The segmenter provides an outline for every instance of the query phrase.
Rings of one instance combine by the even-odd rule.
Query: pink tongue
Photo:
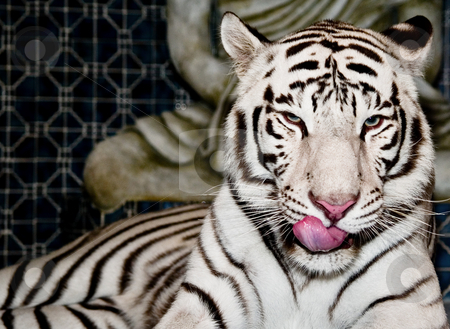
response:
[[[302,220],[293,225],[293,230],[294,234],[303,245],[312,251],[327,251],[339,247],[343,242],[347,235],[347,233],[334,226],[327,228],[323,225],[320,219],[312,216],[307,216]]]

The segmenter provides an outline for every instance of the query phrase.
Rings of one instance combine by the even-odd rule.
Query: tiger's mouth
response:
[[[319,218],[312,216],[307,216],[302,220],[293,225],[292,230],[296,238],[295,243],[307,249],[312,252],[328,252],[334,250],[350,248],[353,244],[353,237],[349,233],[342,230],[335,226],[325,227]]]
[[[353,234],[348,234],[348,235],[344,240],[341,245],[333,249],[331,249],[327,251],[312,251],[309,249],[304,245],[296,238],[293,240],[295,244],[312,254],[325,254],[331,252],[348,249],[351,248],[354,244],[354,238]]]

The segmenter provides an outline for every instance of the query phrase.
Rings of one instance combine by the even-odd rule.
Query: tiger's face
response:
[[[403,59],[399,50],[406,51],[389,37],[346,24],[326,21],[272,43],[249,29],[248,40],[237,48],[237,31],[233,31],[235,39],[224,47],[237,62],[237,72],[240,78],[239,97],[227,122],[227,171],[229,179],[236,187],[242,197],[258,208],[265,207],[272,210],[273,215],[263,218],[277,234],[277,240],[283,250],[288,253],[293,264],[308,272],[327,274],[343,270],[352,264],[365,246],[370,245],[376,236],[383,235],[388,239],[401,239],[425,225],[408,217],[409,212],[422,200],[429,198],[433,182],[433,153],[428,126],[418,103],[412,76],[415,72],[411,61],[422,59],[429,46],[431,30],[427,27],[428,39]],[[413,23],[403,23],[395,31],[412,30]],[[247,53],[251,41],[258,45],[251,54]],[[259,186],[257,192],[248,186]]]

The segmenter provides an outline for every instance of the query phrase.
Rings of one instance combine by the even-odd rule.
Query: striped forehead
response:
[[[340,29],[333,29],[330,27],[322,28],[327,31],[320,30],[320,27],[313,27],[313,30],[308,29],[282,39],[278,44],[277,56],[278,60],[276,65],[281,64],[279,68],[284,71],[292,72],[301,71],[303,76],[308,75],[307,71],[312,71],[323,68],[330,69],[333,61],[341,67],[345,64],[346,69],[357,73],[376,76],[376,69],[386,64],[385,54],[386,46],[383,41],[365,30],[360,30],[350,26],[345,25]],[[273,71],[277,70],[278,68],[274,68]]]
[[[386,79],[390,79],[395,74],[386,59],[385,51],[383,51],[386,47],[381,40],[363,31],[353,31],[350,35],[347,30],[339,34],[331,35],[314,31],[305,31],[292,35],[276,44],[277,49],[268,56],[267,62],[270,64],[264,78],[270,85],[275,97],[285,95],[303,95],[320,90],[322,96],[326,101],[333,94],[350,89],[354,92],[359,91],[369,97],[368,92],[375,89],[389,93],[390,84],[386,84]],[[346,105],[352,101],[350,93],[349,92]],[[383,72],[383,79],[377,79],[379,72]],[[269,77],[273,77],[275,81],[271,81]]]

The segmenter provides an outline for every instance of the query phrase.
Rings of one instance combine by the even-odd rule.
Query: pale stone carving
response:
[[[441,10],[442,4],[440,0],[424,1],[400,0],[394,2],[386,0],[219,0],[168,0],[167,8],[168,30],[168,40],[172,60],[179,73],[204,100],[203,104],[193,104],[186,109],[164,114],[160,117],[153,116],[137,120],[136,125],[125,129],[121,133],[98,144],[88,158],[84,176],[86,188],[96,206],[105,211],[113,210],[126,200],[141,200],[192,201],[211,200],[214,196],[214,187],[221,183],[220,166],[220,127],[233,99],[233,91],[236,81],[231,74],[229,62],[218,43],[219,37],[215,29],[224,11],[232,11],[269,38],[275,39],[289,32],[300,29],[322,19],[333,19],[351,22],[357,26],[381,30],[398,21],[403,21],[418,14],[427,16],[434,24],[434,52],[424,79],[419,79],[418,86],[421,98],[435,127],[435,135],[439,149],[450,148],[450,106],[440,93],[430,85],[438,73],[441,57]],[[447,166],[450,155],[438,153],[438,189],[440,197],[450,197],[449,170]]]

